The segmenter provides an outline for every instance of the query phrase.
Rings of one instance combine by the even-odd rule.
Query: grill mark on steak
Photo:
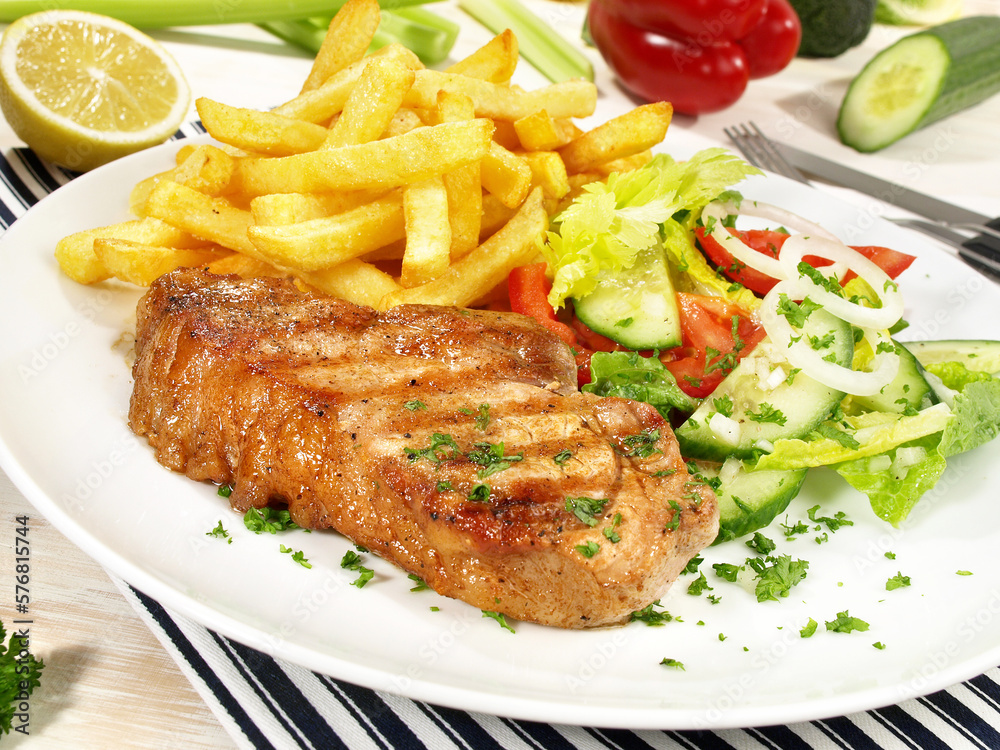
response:
[[[195,479],[233,485],[230,503],[238,510],[286,503],[295,522],[307,528],[334,529],[419,577],[440,593],[523,620],[571,628],[616,624],[660,597],[693,556],[716,538],[719,511],[710,489],[691,483],[670,428],[651,405],[578,392],[574,359],[567,347],[529,318],[517,314],[427,306],[401,306],[382,313],[300,289],[287,280],[223,277],[182,269],[158,279],[139,303],[130,426],[147,438],[161,464]],[[591,526],[566,510],[566,499],[582,497],[606,501]],[[637,434],[649,436],[653,452],[634,456],[626,447]],[[618,514],[618,544],[604,535]],[[510,465],[491,474],[489,455]],[[591,558],[578,551],[590,542],[600,546]],[[489,487],[489,497],[476,499],[477,484]],[[428,454],[437,434],[445,449]],[[561,464],[553,458],[567,448],[572,456]]]

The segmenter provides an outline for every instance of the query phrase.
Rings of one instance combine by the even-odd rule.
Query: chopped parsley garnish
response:
[[[289,510],[279,510],[268,507],[262,508],[251,508],[244,516],[244,525],[251,531],[257,534],[266,533],[274,534],[280,531],[296,529],[300,527],[292,521]]]
[[[807,515],[812,522],[824,524],[831,532],[835,532],[843,526],[853,526],[853,521],[847,519],[846,514],[842,511],[838,511],[834,517],[817,517],[816,514],[819,510],[820,506],[816,505],[807,510]]]
[[[411,411],[426,410],[428,406],[419,400],[415,399],[409,401],[404,404],[404,408]]]
[[[807,624],[800,629],[800,638],[808,638],[815,634],[818,626],[817,621],[810,617]]]
[[[489,618],[494,620],[504,629],[512,633],[516,632],[507,622],[505,616],[501,613],[494,611],[482,610],[482,614],[484,618]]]
[[[428,590],[432,588],[420,577],[410,572],[407,577],[416,584],[410,588],[410,592],[416,592]]]
[[[621,536],[617,533],[617,529],[623,519],[620,513],[615,513],[612,519],[611,525],[602,529],[603,535],[611,542],[615,544],[621,541]]]
[[[806,277],[819,287],[827,291],[843,296],[843,288],[838,280],[835,276],[828,276],[824,274],[817,268],[802,260],[798,265],[797,269],[800,275]]]
[[[311,569],[312,566],[305,557],[303,551],[293,551],[291,548],[281,544],[280,549],[281,552],[286,554],[291,553],[293,561],[294,561],[303,567]]]
[[[826,621],[825,626],[828,631],[840,633],[863,632],[869,630],[869,624],[861,619],[850,616],[847,610],[838,613],[837,618],[831,621]]]
[[[673,511],[672,517],[665,526],[665,530],[671,532],[676,531],[679,526],[681,518],[682,508],[676,500],[670,500],[669,503]]]
[[[232,544],[232,539],[229,534],[229,532],[224,529],[221,519],[215,528],[205,534],[217,538],[226,539],[228,544]]]
[[[648,429],[638,434],[626,436],[622,441],[625,447],[621,452],[626,456],[641,458],[647,458],[656,453],[663,453],[660,449],[656,448],[656,444],[659,440],[661,436],[659,429]]]
[[[567,512],[572,513],[575,517],[588,526],[593,527],[597,525],[597,515],[600,514],[604,507],[610,500],[602,498],[577,497],[573,498],[567,497],[565,503],[565,508]]]
[[[822,306],[814,302],[807,297],[800,303],[797,303],[790,299],[787,294],[781,293],[779,299],[779,303],[777,307],[777,313],[785,317],[790,325],[800,329],[804,326],[806,321],[810,314]]]
[[[703,572],[699,574],[699,578],[689,584],[687,591],[687,595],[699,596],[706,591],[715,590],[709,585],[708,581]]]
[[[362,558],[353,550],[348,550],[344,555],[340,563],[341,568],[357,572],[360,576],[351,584],[359,588],[363,588],[374,576],[374,571],[362,565]]]
[[[232,495],[233,488],[230,484],[223,484],[218,487],[217,494],[224,498],[228,498]]]
[[[893,560],[897,558],[896,557],[895,553],[890,551],[886,551],[883,556],[887,559]]]
[[[900,571],[896,575],[888,579],[885,585],[886,590],[889,591],[901,588],[911,586],[911,580],[909,576],[904,576]]]
[[[517,462],[523,460],[523,451],[514,455],[504,455],[504,442],[495,443],[481,442],[474,444],[473,450],[466,454],[470,461],[482,467],[477,473],[477,477],[481,479],[510,468],[512,462]]]
[[[752,421],[760,423],[774,423],[780,426],[786,425],[787,420],[786,416],[772,405],[766,402],[761,402],[759,406],[759,412],[747,411],[748,418]]]
[[[412,463],[422,459],[426,459],[436,464],[449,460],[455,459],[461,456],[461,452],[455,440],[450,434],[433,433],[430,444],[427,448],[417,449],[405,447],[404,452]]]
[[[679,669],[683,671],[685,670],[684,664],[678,660],[673,658],[666,658],[666,657],[661,660],[660,664],[669,667]]]
[[[568,449],[564,449],[558,453],[553,456],[553,460],[556,464],[561,466],[565,464],[572,456],[572,452]]]
[[[712,567],[717,576],[729,582],[736,582],[741,566],[729,563],[713,563]]]
[[[436,487],[437,492],[441,492],[450,491],[454,489],[453,484],[449,481],[446,480],[437,482]]]
[[[642,609],[631,613],[629,620],[630,622],[639,621],[643,622],[648,626],[661,626],[675,618],[665,610],[660,610],[656,609],[660,604],[658,599]]]
[[[776,545],[774,541],[763,535],[761,532],[757,531],[750,540],[747,540],[746,545],[760,554],[766,555],[772,552],[776,549]]]
[[[599,552],[600,548],[599,544],[591,540],[583,545],[576,545],[575,548],[580,554],[587,558],[592,558]]]
[[[792,540],[795,536],[808,533],[810,529],[809,525],[802,521],[797,521],[794,525],[790,525],[782,523],[780,525],[783,530],[786,540]]]
[[[955,575],[964,576],[969,576],[973,575],[971,571],[965,570],[957,570]]]
[[[488,502],[491,495],[491,488],[488,484],[480,483],[476,483],[468,494],[467,499],[471,502],[479,502],[484,503]]]
[[[628,317],[615,322],[615,327],[627,328],[627,327],[631,326],[634,321],[634,317]]]
[[[726,417],[732,417],[733,414],[734,404],[730,396],[725,395],[713,399],[712,403],[716,411]]]
[[[786,554],[777,557],[757,558],[747,558],[746,565],[755,572],[757,581],[755,588],[756,597],[759,602],[770,600],[778,601],[778,597],[787,597],[791,589],[806,577],[809,563],[802,560],[792,560],[790,556]]]
[[[691,559],[687,564],[682,574],[693,574],[697,572],[701,563],[703,562],[703,558],[697,555]]]

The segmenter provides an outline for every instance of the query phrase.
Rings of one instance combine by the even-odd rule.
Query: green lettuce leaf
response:
[[[705,205],[748,175],[761,172],[722,148],[711,148],[699,152],[684,162],[677,162],[667,154],[658,154],[645,166],[629,172],[611,174],[606,181],[587,184],[570,206],[553,220],[554,231],[548,232],[543,254],[554,275],[549,301],[556,309],[569,297],[582,297],[592,291],[601,273],[613,273],[631,267],[640,251],[656,246],[663,241],[661,226],[669,222],[683,222],[688,230]]]
[[[694,401],[679,388],[673,375],[656,357],[644,357],[635,352],[620,352],[595,352],[591,358],[591,368],[592,382],[583,386],[583,390],[602,396],[615,396],[648,403],[656,407],[661,415],[668,417],[672,408],[688,412],[694,410]]]

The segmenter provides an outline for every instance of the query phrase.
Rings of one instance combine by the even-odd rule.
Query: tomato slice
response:
[[[760,295],[764,295],[776,284],[777,280],[736,260],[732,254],[707,233],[703,227],[698,227],[696,231],[701,247],[710,261],[720,269],[723,274]],[[894,280],[913,263],[915,256],[882,246],[850,246],[855,250],[873,262]],[[777,258],[789,234],[772,230],[737,230],[727,226],[731,234],[738,236],[755,251]],[[816,267],[828,265],[830,261],[814,256],[803,256],[805,261]],[[844,279],[844,284],[855,276],[854,272],[849,272]]]
[[[661,359],[674,376],[683,391],[694,398],[702,398],[711,393],[741,358],[750,352],[765,336],[764,329],[741,308],[721,298],[678,292],[678,304],[681,316],[682,346],[664,353]]]
[[[777,283],[776,279],[736,260],[732,254],[707,233],[704,227],[697,227],[696,232],[701,246],[711,262],[721,269],[726,276],[738,282],[757,294],[764,295]],[[777,258],[784,241],[789,237],[787,233],[769,230],[737,230],[727,226],[731,234],[738,236],[750,247],[756,251]]]
[[[572,328],[558,319],[547,298],[551,287],[546,275],[546,264],[543,262],[514,268],[509,274],[507,282],[511,308],[515,312],[530,316],[571,346],[575,346],[578,342],[576,334]]]

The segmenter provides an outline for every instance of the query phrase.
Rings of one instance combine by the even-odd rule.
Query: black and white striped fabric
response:
[[[596,750],[604,748],[784,748],[792,749],[841,748],[862,750],[1000,748],[1000,668],[943,691],[897,705],[838,718],[781,726],[711,731],[632,731],[543,724],[443,708],[356,686],[275,659],[228,639],[168,610],[124,582],[114,579],[125,596],[163,644],[240,748],[397,749],[428,748],[432,750]],[[45,163],[24,148],[0,156],[0,229],[6,229],[36,202],[73,178],[74,174]],[[196,122],[179,131],[178,138],[204,132]]]

